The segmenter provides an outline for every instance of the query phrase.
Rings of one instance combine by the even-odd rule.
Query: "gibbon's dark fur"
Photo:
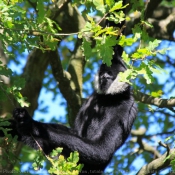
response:
[[[70,152],[78,151],[80,155],[80,163],[85,164],[80,174],[95,174],[101,174],[109,163],[116,150],[123,145],[129,134],[137,113],[137,109],[131,92],[130,87],[127,83],[118,81],[118,73],[126,70],[125,66],[121,58],[121,56],[123,49],[119,46],[114,46],[114,53],[111,66],[109,68],[106,64],[102,64],[95,78],[95,92],[85,101],[77,114],[73,129],[59,124],[43,123],[33,120],[25,108],[16,108],[13,112],[13,118],[15,119],[10,121],[11,123],[10,127],[12,128],[11,133],[13,136],[18,134],[18,140],[35,149],[39,149],[34,139],[35,138],[42,148],[45,153],[48,154],[54,149],[58,147],[63,147],[63,151],[62,153],[65,157],[69,156]]]

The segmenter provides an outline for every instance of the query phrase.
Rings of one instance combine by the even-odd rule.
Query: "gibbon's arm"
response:
[[[111,130],[108,128],[104,135],[99,137],[94,141],[89,140],[82,138],[77,135],[70,129],[62,125],[42,123],[35,121],[31,118],[26,110],[22,108],[17,108],[14,113],[14,118],[17,122],[17,129],[19,137],[19,141],[21,141],[29,146],[33,147],[35,149],[39,148],[36,142],[36,140],[46,154],[49,153],[53,149],[59,147],[64,147],[63,153],[65,156],[69,156],[70,152],[74,151],[78,151],[80,155],[80,161],[81,161],[93,164],[105,163],[109,161],[116,149],[116,145],[121,145],[122,143],[123,128],[119,126],[115,131]]]

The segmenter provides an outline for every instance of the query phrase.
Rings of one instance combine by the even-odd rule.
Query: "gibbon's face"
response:
[[[115,72],[112,72],[112,66],[110,67],[105,66],[107,65],[102,64],[98,74],[99,78],[98,82],[99,84],[100,90],[103,92],[105,92],[109,87],[111,85],[115,78],[116,77]]]
[[[129,85],[127,83],[119,81],[117,75],[118,77],[119,72],[124,72],[126,70],[123,66],[122,64],[118,63],[113,63],[109,68],[106,64],[102,64],[98,73],[96,74],[95,79],[94,85],[97,92],[97,93],[102,94],[115,94],[120,93],[124,91],[128,88]]]

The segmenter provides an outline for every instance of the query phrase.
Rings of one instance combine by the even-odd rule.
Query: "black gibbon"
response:
[[[47,123],[43,123],[33,120],[25,108],[16,108],[13,112],[13,116],[14,120],[11,120],[11,135],[18,135],[18,140],[38,150],[38,146],[35,141],[36,140],[47,155],[54,149],[58,147],[63,147],[63,151],[62,154],[66,157],[70,156],[70,152],[78,151],[80,155],[80,163],[84,164],[83,171],[79,174],[87,174],[93,172],[93,174],[99,174],[104,171],[105,167],[107,166],[116,150],[123,145],[129,134],[137,113],[137,108],[129,86],[127,83],[118,81],[118,73],[126,69],[121,59],[120,51],[116,49],[123,49],[116,45],[111,67],[109,67],[105,64],[102,64],[95,78],[95,92],[85,101],[77,114],[73,129],[59,124]]]
[[[129,84],[118,81],[118,76],[119,72],[124,72],[126,69],[121,57],[123,49],[120,45],[114,46],[114,53],[111,66],[109,68],[106,64],[102,64],[95,78],[95,89],[92,95],[84,102],[77,115],[75,121],[74,126],[71,128],[58,124],[48,123],[43,123],[33,120],[25,108],[16,108],[13,112],[13,119],[10,126],[12,129],[10,134],[18,136],[18,140],[38,150],[38,146],[35,141],[36,140],[47,155],[54,149],[58,147],[63,147],[63,151],[62,154],[66,157],[70,156],[70,152],[78,151],[80,156],[80,163],[84,164],[81,174],[101,174],[109,163],[116,150],[123,145],[129,134],[137,113],[137,109]]]

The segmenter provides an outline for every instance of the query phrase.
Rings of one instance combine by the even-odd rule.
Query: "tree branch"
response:
[[[133,136],[143,136],[145,134],[146,130],[145,128],[140,128],[137,130],[132,130],[131,133]]]
[[[139,145],[138,152],[142,152],[145,151],[151,153],[154,157],[158,158],[162,156],[161,155],[156,149],[145,142],[143,141],[142,140],[139,136],[136,140],[136,138],[131,139],[131,142],[136,143],[140,144]]]
[[[55,51],[51,51],[50,54],[50,66],[51,64],[53,74],[55,78],[58,83],[59,87],[60,90],[70,107],[73,112],[72,112],[76,117],[76,115],[81,104],[81,97],[79,93],[77,94],[75,89],[72,88],[71,83],[72,78],[70,74],[67,72],[63,70],[60,58],[58,54],[57,50]],[[73,117],[74,119],[74,116],[72,116]],[[74,74],[76,74],[75,72]]]
[[[76,7],[72,7],[70,0],[60,0],[62,1],[58,1],[53,7],[52,10],[51,19],[58,23],[64,33],[72,33],[80,31],[84,26],[85,24],[85,20],[82,15],[81,15]],[[65,22],[66,20],[66,24]]]
[[[145,12],[145,19],[147,19],[153,16],[154,11],[159,5],[162,1],[163,0],[147,0],[149,1],[146,7]]]
[[[145,142],[143,141],[142,140],[145,134],[146,130],[144,128],[140,128],[137,130],[132,130],[131,132],[132,136],[136,136],[137,138],[138,139],[134,138],[133,139],[132,137],[131,142],[136,143],[140,144],[139,145],[139,151],[146,151],[152,154],[156,157],[160,157],[161,156],[160,154],[156,149]]]
[[[2,32],[0,32],[1,34],[3,33],[3,29],[10,30],[8,31],[20,32],[22,34],[32,35],[35,36],[50,35],[56,37],[65,36],[76,35],[80,34],[78,32],[72,33],[53,33],[40,30],[34,30],[30,29],[29,31],[29,29],[17,28],[13,28],[13,29],[6,27],[1,27],[0,25],[0,29],[2,29]]]
[[[160,157],[154,160],[141,168],[137,174],[138,175],[150,175],[156,173],[157,173],[161,170],[162,170],[170,165],[171,159],[172,161],[175,157],[175,148],[173,149],[171,149],[168,154],[168,152],[167,152]],[[168,159],[167,156],[168,156],[170,155],[170,156]]]
[[[25,78],[26,82],[26,84],[23,90],[22,91],[23,96],[27,97],[27,100],[30,104],[30,106],[28,110],[31,115],[33,116],[34,110],[36,110],[38,106],[38,99],[40,92],[43,83],[44,73],[49,63],[50,53],[51,52],[45,52],[44,54],[41,50],[37,49],[33,49],[35,50],[31,52],[28,58],[27,64],[26,65],[24,69],[24,72],[22,76]]]
[[[161,40],[164,39],[172,41],[174,41],[173,32],[174,32],[175,24],[175,8],[162,6],[158,6],[158,8],[151,12],[149,7],[146,13],[147,14],[151,14],[146,17],[150,17],[147,19],[149,23],[153,25],[152,29],[151,27],[147,28],[148,35],[154,38],[161,39]],[[140,22],[140,16],[137,12],[137,15],[132,15],[130,18],[132,19],[126,23],[125,34],[128,35],[132,33],[131,29],[135,26],[134,25]],[[151,1],[151,3],[153,2],[154,4],[154,1]],[[154,5],[153,7],[155,8]]]
[[[136,100],[142,103],[154,105],[159,107],[160,108],[169,108],[171,111],[174,106],[175,108],[175,99],[163,99],[155,97],[153,97],[151,96],[138,91],[134,91],[134,96]]]
[[[175,8],[171,6],[172,7],[168,6],[165,6],[161,5],[159,6],[155,9],[154,10],[154,11],[151,17],[148,18],[153,18],[159,20],[165,19],[166,18],[171,14],[175,12]]]
[[[74,52],[72,54],[69,65],[68,70],[68,71],[71,75],[71,86],[74,90],[78,99],[77,104],[74,104],[74,106],[73,110],[69,111],[69,118],[68,116],[69,122],[72,126],[73,124],[80,107],[82,103],[82,94],[83,74],[85,63],[84,57],[83,57],[81,48],[81,44],[82,44],[80,40],[77,40],[77,42],[75,46]]]
[[[152,24],[153,26],[152,28],[148,28],[147,30],[150,35],[155,38],[161,39],[163,35],[164,39],[170,40],[174,40],[173,31],[174,33],[175,23],[175,12],[171,14],[166,18],[161,20],[158,20],[150,18],[149,17],[148,22]]]
[[[138,143],[140,147],[139,146],[139,150],[147,151],[153,154],[158,158],[149,163],[141,168],[137,174],[138,175],[150,175],[156,173],[170,165],[171,159],[172,161],[175,157],[175,149],[170,149],[168,145],[164,144],[161,142],[159,142],[159,145],[165,148],[166,148],[167,152],[161,156],[159,152],[152,147],[146,143],[142,141],[142,138],[146,136],[144,136],[146,130],[142,128],[141,128],[137,130],[133,130],[131,133],[132,135],[137,137],[137,139],[135,138],[131,139],[131,142]],[[170,156],[169,157],[169,158],[166,157]]]

